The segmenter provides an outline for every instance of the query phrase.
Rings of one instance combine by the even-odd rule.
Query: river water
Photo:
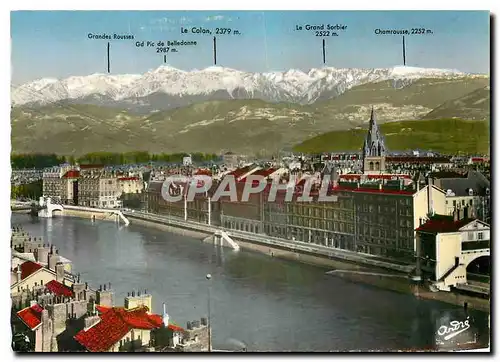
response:
[[[153,296],[154,313],[162,314],[162,302],[166,303],[171,320],[184,327],[187,321],[207,316],[209,295],[214,349],[237,349],[238,345],[245,344],[249,351],[326,351],[349,350],[398,350],[410,348],[426,348],[435,346],[435,333],[444,321],[463,312],[462,308],[435,301],[418,300],[412,296],[354,283],[326,275],[324,269],[291,261],[281,260],[266,255],[242,250],[238,252],[201,242],[197,239],[132,224],[126,227],[110,222],[92,222],[86,219],[71,218],[33,219],[26,215],[14,214],[11,223],[20,224],[34,236],[42,236],[44,241],[56,245],[62,255],[73,261],[73,271],[81,273],[82,279],[95,287],[110,282],[115,293],[115,305],[123,305],[123,298],[133,290],[145,290]],[[470,311],[481,341],[488,343],[488,318],[485,313]],[[212,279],[207,281],[206,274],[212,274]]]

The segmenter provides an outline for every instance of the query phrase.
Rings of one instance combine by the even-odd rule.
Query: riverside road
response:
[[[132,224],[125,226],[116,223],[66,217],[58,217],[51,219],[32,219],[29,215],[13,214],[12,224],[20,224],[31,234],[57,246],[61,254],[73,261],[73,269],[94,287],[110,282],[115,293],[115,305],[122,305],[127,292],[145,290],[152,294],[154,312],[161,313],[163,301],[173,321],[183,327],[187,322],[207,315],[209,282],[211,285],[211,316],[215,349],[237,349],[244,343],[250,351],[281,351],[394,350],[432,348],[436,346],[436,332],[446,321],[461,318],[462,308],[434,301],[419,300],[410,295],[401,294],[351,282],[325,274],[325,269],[271,257],[267,255],[241,250],[237,252],[202,242],[198,239]],[[489,337],[487,314],[470,310],[480,341],[487,343]],[[212,274],[212,279],[207,281],[206,274]]]

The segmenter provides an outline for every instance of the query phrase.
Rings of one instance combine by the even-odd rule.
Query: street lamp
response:
[[[208,352],[211,352],[212,350],[211,331],[211,313],[210,309],[211,289],[211,285],[210,281],[212,276],[210,275],[212,274],[208,274],[207,273],[206,278],[209,282],[208,285]]]

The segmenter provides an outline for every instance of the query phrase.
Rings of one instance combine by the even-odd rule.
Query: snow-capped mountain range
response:
[[[283,72],[251,73],[223,67],[211,67],[201,70],[184,71],[168,66],[161,66],[142,75],[127,74],[119,75],[96,74],[85,76],[74,76],[64,79],[44,78],[13,88],[12,97],[13,106],[30,105],[44,105],[62,101],[103,105],[119,105],[129,109],[145,107],[150,109],[167,109],[206,100],[225,99],[260,99],[271,102],[286,102],[308,104],[318,100],[336,97],[352,87],[368,83],[392,80],[395,87],[404,86],[419,78],[455,78],[473,75],[454,70],[419,68],[400,66],[389,68],[360,69],[352,68],[328,68],[312,69],[307,73],[294,69]]]

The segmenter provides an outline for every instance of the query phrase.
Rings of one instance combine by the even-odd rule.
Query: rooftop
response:
[[[69,170],[71,171],[67,171],[63,176],[63,178],[79,178],[80,176],[80,172],[77,170]]]
[[[25,308],[17,312],[18,317],[22,320],[25,325],[32,330],[36,328],[40,325],[41,325],[41,316],[43,309],[40,305],[36,304],[35,305]]]
[[[21,280],[23,280],[43,267],[43,266],[37,263],[30,261],[26,261],[20,265],[21,271]]]
[[[397,162],[406,163],[449,163],[451,162],[449,157],[427,157],[407,156],[390,156],[386,157],[386,162],[389,163],[399,163]]]
[[[107,351],[117,343],[132,329],[138,329],[149,330],[159,328],[164,324],[161,316],[154,314],[148,314],[148,307],[140,307],[128,310],[122,307],[108,307],[98,306],[97,308],[101,314],[99,323],[87,330],[80,331],[74,338],[88,350],[92,352],[103,352]]]
[[[73,296],[73,292],[71,288],[55,280],[52,280],[46,284],[45,285],[45,286],[49,291],[57,296],[62,296],[71,297]]]
[[[418,231],[433,233],[447,233],[458,232],[460,228],[471,222],[476,219],[465,218],[455,221],[453,216],[445,215],[435,214],[428,220],[423,224],[416,229]]]

